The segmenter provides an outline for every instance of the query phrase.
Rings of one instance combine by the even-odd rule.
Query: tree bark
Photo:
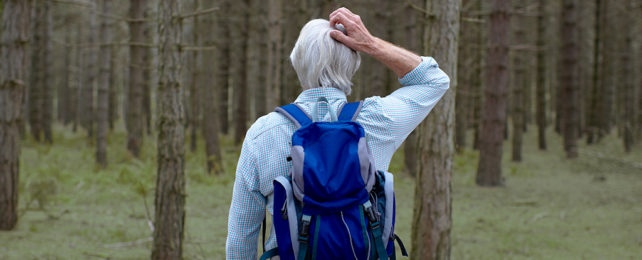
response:
[[[52,121],[52,85],[50,81],[51,75],[51,53],[49,43],[51,36],[52,23],[51,20],[51,3],[48,1],[40,0],[34,2],[35,9],[33,41],[34,47],[31,53],[31,78],[29,96],[29,121],[33,138],[37,141],[41,141],[44,138],[46,142],[51,143],[52,141],[51,125]]]
[[[0,26],[0,109],[0,155],[0,192],[0,230],[12,230],[17,223],[18,193],[20,152],[20,123],[22,119],[22,97],[26,79],[26,70],[27,58],[26,50],[30,37],[29,31],[30,27],[31,6],[32,0],[8,0],[3,2]]]
[[[578,74],[577,30],[578,12],[576,0],[563,0],[561,37],[562,43],[562,51],[561,55],[562,63],[564,69],[560,71],[561,97],[562,102],[561,128],[564,140],[564,147],[567,158],[577,158],[577,147],[576,143],[578,123],[578,102],[577,98],[578,84]]]
[[[283,4],[282,0],[269,0],[268,9],[268,24],[267,28],[268,42],[267,59],[266,78],[268,93],[266,103],[266,111],[273,111],[278,106],[282,105],[280,101],[281,92],[280,91],[281,86],[282,62],[281,54],[283,49],[282,38],[283,31],[282,30],[283,21],[282,20]]]
[[[87,131],[88,136],[90,140],[94,137],[95,122],[94,121],[95,110],[94,97],[94,92],[96,88],[98,70],[97,66],[98,62],[98,48],[96,44],[97,21],[97,15],[90,13],[88,24],[85,29],[87,38],[85,40],[88,45],[84,50],[83,67],[83,75],[84,77],[82,89],[82,102],[83,106],[79,112],[81,119],[81,124]],[[93,3],[91,7],[94,11],[98,12],[97,4]]]
[[[223,172],[222,164],[222,160],[219,143],[219,130],[217,109],[216,102],[218,95],[217,86],[210,85],[209,89],[204,86],[202,95],[204,99],[202,103],[203,107],[202,125],[202,134],[205,141],[205,150],[206,156],[207,172],[218,174]],[[215,45],[217,39],[215,17],[211,15],[203,15],[198,23],[202,23],[202,41],[205,46]],[[207,50],[202,52],[202,56],[203,64],[217,64],[216,50]],[[215,74],[208,71],[199,76],[200,82],[216,82]],[[211,3],[206,5],[204,1],[203,6],[204,9],[214,7]],[[242,92],[241,95],[246,95],[247,93]]]
[[[228,134],[229,130],[229,119],[228,115],[229,103],[229,96],[231,69],[231,63],[232,41],[231,36],[232,24],[229,17],[217,16],[220,28],[220,37],[218,42],[219,56],[217,83],[220,89],[219,108],[219,112],[218,112],[220,124],[220,129],[222,134]],[[223,0],[222,5],[222,10],[230,11],[231,5],[228,0]]]
[[[537,47],[538,47],[536,63],[536,121],[538,129],[538,148],[541,150],[547,150],[546,135],[546,129],[547,125],[546,116],[546,72],[547,54],[545,50],[546,48],[546,37],[545,32],[546,20],[545,22],[546,14],[546,8],[547,0],[539,0],[537,23]]]
[[[413,220],[412,246],[411,259],[450,259],[451,245],[450,235],[452,224],[452,213],[451,180],[454,150],[455,99],[457,72],[457,51],[459,31],[459,19],[461,2],[457,0],[426,0],[426,10],[435,16],[430,18],[424,32],[425,53],[431,53],[439,63],[441,69],[451,77],[450,88],[439,103],[435,107],[418,129],[420,158],[416,184]]]
[[[485,101],[483,105],[479,140],[480,154],[478,168],[476,178],[476,183],[481,186],[494,186],[503,185],[503,181],[501,171],[501,164],[503,148],[502,146],[503,140],[506,115],[508,84],[508,52],[510,21],[510,17],[509,13],[510,3],[508,0],[494,0],[492,10],[490,15],[489,40],[487,59],[487,69],[485,89]]]
[[[239,20],[236,28],[240,31],[240,40],[238,49],[240,61],[236,70],[238,82],[235,86],[234,91],[234,98],[235,102],[234,106],[235,116],[233,121],[235,122],[234,129],[235,133],[234,138],[236,144],[240,144],[243,140],[247,131],[248,111],[247,97],[248,79],[251,76],[248,72],[248,58],[249,26],[249,16],[250,0],[242,1]]]
[[[107,166],[107,133],[109,129],[109,100],[110,78],[111,46],[106,44],[111,42],[111,37],[109,29],[109,22],[107,17],[101,17],[100,32],[100,59],[99,61],[100,65],[98,86],[97,99],[96,119],[97,123],[96,128],[96,163],[105,169]],[[100,4],[102,5],[100,11],[107,16],[110,14],[111,4],[111,0],[102,0]]]
[[[182,89],[180,81],[181,75],[182,54],[180,49],[182,33],[181,19],[177,18],[181,10],[181,0],[165,0],[160,1],[158,15],[159,56],[158,67],[159,77],[158,96],[158,150],[157,157],[158,167],[156,183],[155,204],[154,236],[151,259],[181,259],[185,222],[185,199],[186,195],[184,173],[184,118]]]
[[[147,65],[145,61],[145,47],[136,45],[129,45],[130,53],[129,84],[127,98],[126,125],[128,134],[127,143],[128,150],[136,157],[140,157],[140,148],[143,143],[143,130],[144,126],[143,107],[143,93],[145,86],[144,70]],[[145,17],[144,12],[146,0],[139,0],[137,1],[132,1],[130,5],[129,16],[130,20],[129,24],[130,42],[145,42],[144,30],[142,21]]]
[[[522,142],[525,119],[524,112],[526,104],[523,102],[525,94],[524,95],[524,90],[529,83],[526,76],[527,56],[527,52],[517,49],[513,53],[513,90],[513,94],[512,111],[511,115],[513,124],[512,129],[513,133],[512,138],[512,161],[519,162],[522,160]],[[518,46],[520,45],[524,46],[528,43],[526,39],[525,30],[526,24],[524,15],[515,15],[513,17],[515,24],[514,39],[513,44]],[[516,9],[521,10],[527,9],[524,1],[518,1],[518,4],[514,5]]]

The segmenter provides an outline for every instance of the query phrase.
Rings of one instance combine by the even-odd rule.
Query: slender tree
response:
[[[564,140],[564,148],[568,158],[573,158],[577,157],[577,145],[576,145],[578,121],[578,99],[577,95],[578,89],[577,83],[578,71],[577,30],[578,12],[576,0],[563,0],[561,37],[562,41],[562,50],[561,57],[564,70],[560,71],[559,78],[562,91],[561,91],[562,109],[561,121]]]
[[[94,123],[95,108],[94,93],[97,85],[98,63],[98,58],[97,29],[97,22],[98,16],[94,14],[98,12],[98,4],[94,2],[90,7],[93,11],[88,16],[89,18],[88,25],[84,26],[87,47],[84,48],[83,67],[82,75],[84,76],[81,94],[82,105],[79,109],[79,114],[81,121],[81,126],[86,129],[89,139],[94,138],[95,121]]]
[[[35,140],[41,141],[43,136],[46,142],[51,143],[52,139],[51,126],[52,122],[53,98],[53,94],[51,81],[52,59],[50,46],[50,42],[52,31],[51,6],[51,1],[38,0],[34,2],[35,9],[34,18],[34,28],[33,41],[34,47],[31,53],[31,81],[29,95],[29,118],[31,129],[31,133]]]
[[[143,142],[143,130],[144,126],[143,107],[143,94],[145,86],[144,70],[147,65],[145,61],[145,53],[147,50],[139,44],[132,44],[129,46],[130,52],[129,85],[127,96],[126,125],[128,134],[127,143],[128,150],[137,158],[140,154],[140,148]],[[143,43],[146,39],[144,35],[144,13],[146,2],[145,0],[139,0],[130,2],[129,17],[130,17],[129,24],[130,41],[134,43]]]
[[[454,151],[455,97],[457,73],[457,52],[459,29],[459,19],[461,2],[457,0],[425,0],[427,14],[433,14],[424,31],[425,53],[431,53],[439,63],[441,67],[451,78],[450,88],[419,128],[419,145],[420,156],[419,169],[415,191],[415,198],[413,220],[412,246],[411,259],[449,259],[451,248],[450,234],[452,225],[451,186],[451,179]]]
[[[537,45],[536,68],[536,120],[538,131],[538,148],[541,150],[547,150],[546,135],[546,129],[547,125],[546,114],[546,69],[547,57],[545,49],[546,47],[546,37],[545,32],[546,20],[546,0],[539,0],[538,5],[537,30]]]
[[[158,135],[157,172],[155,202],[155,212],[152,259],[181,259],[185,222],[185,196],[186,198],[184,171],[184,137],[183,92],[180,81],[181,75],[182,56],[181,52],[182,20],[180,16],[181,0],[165,0],[160,2],[158,13],[158,34],[159,46],[158,53],[159,57],[158,64],[159,81],[158,86]]]
[[[238,49],[239,63],[236,69],[238,83],[235,85],[234,92],[234,123],[235,121],[234,129],[235,133],[234,138],[236,144],[241,144],[247,130],[247,124],[249,112],[247,101],[248,89],[248,78],[250,77],[248,67],[248,56],[249,28],[249,10],[251,5],[250,0],[244,0],[239,3],[240,11],[240,17],[238,17],[238,23],[236,28],[240,34]]]
[[[506,115],[508,84],[508,73],[507,69],[508,61],[508,53],[510,18],[509,12],[510,4],[509,0],[494,0],[490,17],[489,35],[487,61],[485,92],[485,101],[483,105],[479,141],[480,154],[476,179],[477,184],[483,186],[497,186],[503,184],[501,172],[501,162],[503,149],[502,145],[504,134]]]
[[[207,169],[208,173],[215,173],[217,174],[222,172],[222,159],[218,140],[219,136],[218,116],[216,104],[218,91],[219,86],[208,83],[211,82],[216,82],[215,74],[205,70],[199,78],[199,82],[202,82],[201,87],[203,91],[202,96],[204,99],[202,103],[203,114],[201,123],[202,127],[202,134],[205,141]],[[202,23],[202,41],[205,46],[214,45],[218,37],[216,31],[215,17],[211,14],[206,14],[199,18],[199,23]],[[203,64],[217,64],[216,50],[206,50],[202,52]],[[204,1],[202,6],[205,10],[214,6],[207,1]],[[244,92],[241,92],[240,95],[248,95]]]
[[[228,115],[229,103],[229,96],[231,68],[230,64],[232,60],[231,55],[232,50],[231,30],[234,30],[229,16],[217,15],[218,23],[218,27],[220,31],[217,43],[219,60],[217,74],[217,81],[216,83],[220,90],[219,97],[219,105],[218,110],[221,132],[223,134],[227,134],[229,129],[229,119]],[[229,11],[231,7],[230,0],[222,0],[222,10]],[[265,70],[269,70],[269,67]]]
[[[18,193],[20,152],[20,133],[19,126],[22,119],[22,109],[21,102],[26,80],[26,66],[27,60],[26,49],[29,41],[31,5],[32,1],[28,0],[7,0],[2,3],[2,13],[0,25],[0,112],[0,150],[0,198],[0,230],[12,230],[17,223]]]
[[[525,28],[527,26],[524,15],[516,15],[512,17],[515,23],[514,30],[514,39],[513,44],[518,46],[518,48],[514,48],[512,70],[513,78],[512,87],[513,93],[512,112],[511,114],[513,127],[512,128],[513,133],[512,138],[512,161],[518,162],[522,160],[522,140],[525,121],[524,112],[526,104],[523,101],[525,96],[524,91],[529,83],[526,73],[527,59],[527,52],[525,52],[523,47],[519,48],[520,46],[525,46],[527,42]],[[518,9],[524,10],[526,6],[524,1],[518,0],[514,6]]]
[[[282,42],[283,10],[283,4],[282,0],[269,0],[268,9],[268,21],[267,32],[268,40],[266,78],[268,93],[266,103],[266,111],[273,111],[278,106],[282,105],[280,102],[281,75],[282,66],[281,57],[283,46]]]
[[[111,54],[111,47],[109,44],[111,41],[111,36],[109,28],[109,21],[107,17],[110,13],[111,5],[111,0],[101,0],[101,12],[106,16],[101,17],[100,32],[100,43],[102,43],[100,47],[99,60],[100,65],[97,96],[96,123],[96,163],[104,168],[107,166],[107,133],[109,129],[109,108],[110,76]]]

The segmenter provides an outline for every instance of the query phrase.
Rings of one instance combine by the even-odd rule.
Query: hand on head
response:
[[[375,37],[371,35],[361,20],[360,16],[353,13],[348,9],[344,7],[342,7],[331,13],[329,17],[330,26],[336,28],[336,24],[341,24],[345,29],[345,34],[339,30],[335,30],[330,33],[331,37],[356,51],[361,51],[367,53],[369,53],[374,50],[375,41]]]

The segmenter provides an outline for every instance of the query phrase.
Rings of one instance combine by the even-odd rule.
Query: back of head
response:
[[[343,44],[335,40],[330,36],[330,32],[334,30],[326,19],[316,19],[308,22],[302,29],[291,54],[290,59],[304,90],[319,87],[333,87],[341,90],[347,95],[351,94],[352,77],[360,66],[360,55]]]

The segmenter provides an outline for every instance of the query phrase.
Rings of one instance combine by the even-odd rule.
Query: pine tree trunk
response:
[[[142,107],[142,111],[144,123],[144,128],[147,135],[152,135],[152,121],[151,98],[152,87],[151,84],[157,83],[156,79],[152,79],[152,70],[154,55],[152,52],[152,48],[143,48],[143,74]],[[146,42],[153,42],[154,36],[153,34],[154,30],[153,26],[146,21],[143,25],[143,35]],[[152,17],[153,12],[153,8],[145,4],[144,17]],[[152,5],[156,5],[158,2],[151,1]]]
[[[201,62],[202,57],[201,52],[192,52],[190,61],[191,80],[189,83],[189,111],[188,116],[191,137],[190,140],[190,151],[195,152],[197,148],[197,133],[199,125],[200,115],[200,94],[199,87],[204,85],[201,76],[202,74],[200,65],[205,63]],[[207,28],[207,26],[216,26],[214,25],[203,25],[200,21],[200,17],[195,17],[193,23],[193,27],[191,35],[192,37],[192,43],[194,46],[198,46],[203,43],[199,37],[202,30]],[[194,11],[197,11],[202,6],[199,0],[194,0]],[[210,52],[215,50],[206,50]],[[207,71],[208,74],[213,72]],[[215,82],[213,81],[204,81],[207,82]],[[208,90],[203,92],[209,92]],[[217,121],[217,118],[213,119]]]
[[[185,196],[186,198],[184,171],[184,134],[183,95],[180,81],[181,77],[182,54],[179,47],[181,43],[182,32],[181,19],[176,17],[181,13],[181,0],[165,0],[160,2],[158,13],[158,32],[159,46],[158,53],[159,57],[158,64],[159,81],[158,90],[158,152],[157,157],[158,167],[156,183],[154,233],[153,245],[151,259],[181,259],[185,222]]]
[[[562,26],[561,30],[562,50],[561,56],[563,69],[560,73],[561,95],[562,105],[561,128],[564,140],[564,148],[566,152],[567,158],[577,158],[577,147],[576,143],[578,123],[578,102],[577,98],[578,84],[578,51],[577,34],[578,8],[576,0],[564,0],[562,12]]]
[[[545,28],[546,8],[547,0],[539,0],[537,23],[537,46],[538,50],[537,53],[536,68],[537,72],[536,81],[536,119],[538,130],[538,146],[540,150],[547,150],[546,135],[546,129],[547,125],[546,116],[546,62],[547,58],[546,54],[546,41]]]
[[[204,87],[205,91],[201,94],[204,99],[202,103],[203,114],[201,123],[202,127],[202,134],[205,141],[205,147],[207,168],[207,172],[217,174],[222,173],[222,160],[219,143],[219,130],[217,108],[216,103],[218,96],[217,86],[213,86],[208,89]],[[202,23],[202,29],[200,31],[203,38],[202,41],[205,46],[215,45],[217,39],[215,17],[207,15],[201,17],[199,23]],[[217,64],[217,54],[215,50],[207,50],[202,52],[201,51],[203,64]],[[205,72],[201,76],[199,82],[216,82],[216,78],[214,73]],[[204,2],[203,9],[213,8],[212,3]],[[245,95],[248,93],[241,93]]]
[[[630,13],[634,7],[633,0],[622,0],[622,11],[619,17],[622,21],[621,25],[623,37],[620,58],[620,70],[621,74],[619,78],[622,82],[620,85],[621,89],[619,92],[623,93],[622,98],[622,135],[622,139],[625,152],[630,153],[634,143],[634,127],[635,123],[634,114],[634,100],[635,94],[634,75],[631,68],[635,66],[630,54],[635,53],[632,47],[632,32],[633,20]]]
[[[217,83],[220,89],[219,110],[220,129],[222,134],[228,134],[229,130],[229,119],[228,115],[229,103],[229,96],[231,69],[231,65],[232,60],[231,58],[232,46],[231,31],[233,27],[229,17],[218,16],[221,37],[217,43],[220,51],[218,55],[219,57]],[[222,3],[222,10],[230,11],[231,5],[228,0],[224,0]]]
[[[459,29],[459,20],[461,4],[459,0],[426,0],[426,10],[435,16],[430,19],[424,32],[425,52],[432,54],[439,63],[440,68],[451,77],[450,88],[421,125],[418,130],[420,158],[415,191],[415,198],[413,220],[412,246],[411,259],[450,259],[451,245],[450,233],[452,226],[452,212],[451,181],[454,152],[455,96],[457,84],[457,52]]]
[[[26,52],[30,37],[29,33],[30,27],[31,0],[7,0],[3,2],[0,25],[0,112],[0,159],[0,205],[0,230],[12,230],[17,223],[19,170],[21,148],[20,143],[20,132],[19,125],[22,119],[22,101],[23,89],[27,80],[26,75],[26,66],[28,58]]]
[[[508,52],[510,21],[509,11],[510,3],[508,0],[494,0],[492,10],[490,15],[489,42],[487,58],[487,72],[485,88],[485,100],[482,111],[480,135],[479,140],[480,155],[476,179],[477,184],[483,186],[494,186],[503,185],[503,181],[501,171],[501,164],[503,148],[502,146],[504,134],[506,115],[508,84]]]
[[[96,120],[96,163],[104,168],[107,167],[107,134],[109,127],[109,106],[110,72],[111,46],[107,45],[111,40],[111,36],[109,30],[109,22],[107,17],[101,17],[100,32],[100,41],[99,74],[97,95]],[[107,16],[109,15],[111,7],[111,0],[102,0],[98,3],[101,5],[100,11]]]
[[[468,109],[469,105],[466,100],[470,99],[469,94],[471,90],[471,79],[474,72],[471,68],[474,63],[474,46],[475,28],[472,22],[465,19],[461,19],[461,24],[460,33],[458,61],[457,63],[458,67],[457,91],[455,104],[456,108],[455,117],[455,145],[457,152],[461,152],[466,145],[466,134],[468,127]],[[474,5],[473,0],[462,0],[462,18],[470,18]]]
[[[267,58],[266,77],[266,81],[268,84],[268,91],[266,103],[266,111],[273,111],[276,107],[281,105],[280,100],[281,79],[282,69],[281,56],[283,47],[282,43],[283,9],[283,4],[282,0],[269,0],[268,9],[268,26],[267,30],[268,42]]]
[[[512,140],[512,161],[519,162],[522,160],[522,140],[525,121],[524,112],[526,104],[524,104],[524,90],[529,83],[526,76],[526,71],[527,61],[526,57],[527,53],[519,48],[516,48],[512,55],[513,57],[513,85],[513,94],[512,111],[511,115],[513,124],[512,129],[513,133]],[[525,32],[526,23],[524,15],[515,15],[513,17],[515,24],[514,28],[515,30],[514,34],[515,38],[512,44],[519,46],[525,46],[527,43]],[[518,1],[518,4],[514,5],[516,9],[522,10],[526,8],[526,4],[522,1]]]
[[[62,79],[57,89],[57,93],[56,97],[57,101],[57,119],[64,124],[69,124],[69,117],[70,95],[69,96],[71,77],[71,59],[72,61],[71,35],[73,30],[68,30],[63,33],[64,35],[64,40],[65,44],[63,46],[64,53],[63,61],[64,65],[59,72],[62,75]],[[71,19],[68,14],[64,19],[65,24],[71,24]]]
[[[143,143],[143,130],[144,126],[143,107],[143,93],[145,86],[144,72],[146,64],[145,60],[145,53],[147,50],[142,46],[133,44],[129,46],[130,52],[129,85],[127,95],[126,126],[128,134],[127,143],[128,150],[136,157],[140,157],[140,148]],[[131,1],[129,13],[130,20],[129,25],[130,41],[134,43],[142,43],[146,41],[143,30],[144,8],[145,10],[146,0]]]
[[[473,42],[477,45],[473,56],[475,61],[473,69],[473,73],[471,80],[471,91],[472,95],[471,100],[473,113],[472,111],[473,144],[473,148],[479,151],[479,142],[481,122],[481,114],[483,90],[483,82],[482,78],[484,63],[484,54],[486,43],[483,31],[484,26],[481,25],[481,23],[477,23],[475,28],[476,30],[475,37]],[[479,15],[473,16],[480,21],[484,21],[486,20],[482,14],[482,0],[477,0],[475,4],[475,10]]]
[[[31,52],[31,78],[29,96],[29,121],[33,138],[37,141],[41,141],[44,135],[45,141],[51,143],[52,139],[51,134],[51,111],[53,108],[52,103],[50,78],[51,64],[51,54],[49,46],[49,42],[51,37],[51,2],[43,0],[38,0],[33,3],[35,7],[33,43],[34,47]]]
[[[94,138],[94,117],[95,113],[94,94],[97,84],[97,78],[98,70],[97,66],[98,62],[98,51],[96,35],[97,29],[97,22],[98,16],[92,13],[89,16],[88,26],[84,29],[87,31],[85,40],[88,45],[84,51],[83,68],[83,75],[84,77],[82,89],[82,100],[83,106],[79,112],[81,119],[81,124],[87,131],[89,139]],[[91,8],[98,12],[97,4],[94,3]]]
[[[117,108],[118,108],[118,93],[120,93],[119,87],[122,86],[122,80],[118,79],[119,71],[118,73],[120,63],[116,60],[119,58],[119,46],[111,46],[110,51],[111,55],[110,59],[109,72],[109,84],[108,111],[109,129],[112,130],[114,129],[115,123],[119,116]]]
[[[236,71],[238,82],[235,86],[234,91],[235,102],[234,106],[235,114],[233,122],[235,122],[234,129],[235,133],[234,138],[236,144],[240,144],[245,136],[247,130],[248,112],[247,96],[249,93],[247,92],[248,86],[248,77],[250,77],[248,67],[248,56],[249,26],[249,16],[250,0],[242,1],[239,20],[236,29],[240,31],[239,47],[238,51],[240,60]]]

